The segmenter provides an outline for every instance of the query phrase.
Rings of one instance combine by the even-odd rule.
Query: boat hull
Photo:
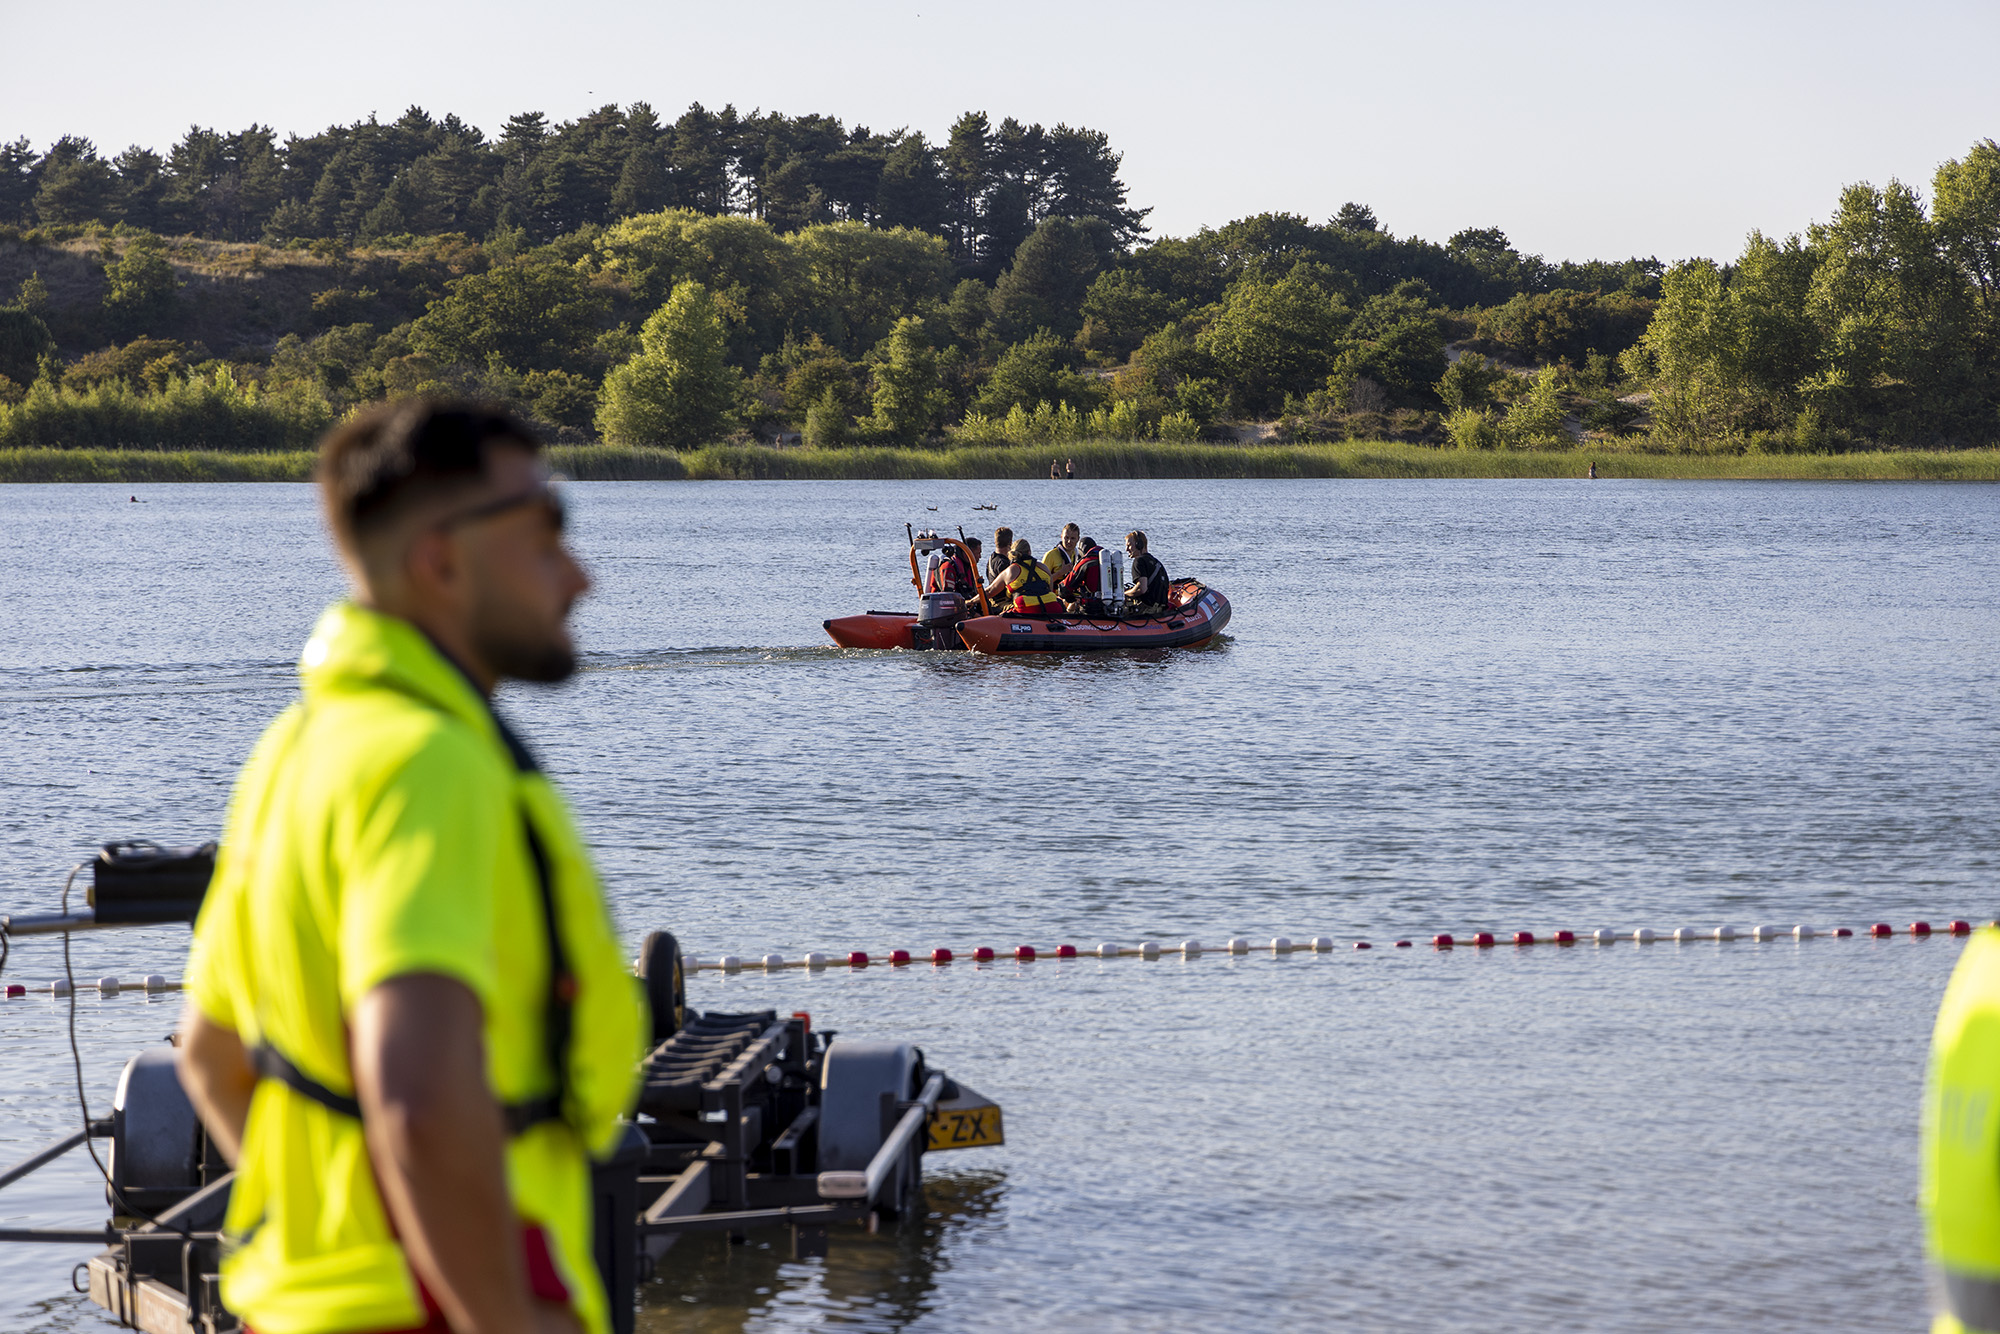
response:
[[[842,647],[879,650],[926,650],[935,649],[958,650],[964,647],[955,632],[955,622],[938,622],[926,625],[908,613],[870,611],[862,614],[826,620],[822,626],[832,639]]]
[[[1045,619],[1003,615],[973,618],[960,623],[957,633],[967,648],[987,654],[1100,652],[1116,650],[1191,647],[1208,642],[1228,624],[1232,612],[1226,598],[1216,590],[1203,588],[1192,580],[1175,585],[1176,606],[1163,615],[1140,618],[1091,618],[1067,615]]]

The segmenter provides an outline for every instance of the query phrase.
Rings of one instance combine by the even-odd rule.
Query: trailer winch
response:
[[[1001,1109],[938,1069],[912,1043],[839,1037],[799,1011],[699,1012],[687,1007],[684,958],[672,933],[649,934],[636,964],[647,993],[652,1029],[637,1105],[614,1152],[592,1174],[595,1251],[617,1334],[633,1330],[637,1288],[684,1232],[788,1226],[795,1258],[823,1257],[840,1226],[867,1227],[919,1211],[924,1154],[1003,1143]],[[89,1122],[0,1174],[2,1188],[92,1139],[109,1141],[105,1194],[114,1214],[103,1228],[0,1228],[0,1242],[105,1242],[87,1265],[89,1298],[123,1324],[155,1334],[222,1334],[241,1325],[219,1298],[219,1245],[232,1177],[179,1085],[177,1047],[159,1047],[132,1056],[120,1077],[110,1117]],[[0,938],[91,928],[194,920],[213,848],[179,851],[111,844],[96,861],[95,885],[137,887],[120,898],[107,890],[81,912],[0,917]]]

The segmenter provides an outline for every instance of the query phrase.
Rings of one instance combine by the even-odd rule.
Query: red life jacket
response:
[[[973,578],[962,553],[950,551],[933,568],[927,592],[950,592],[969,597],[973,595]]]
[[[1059,585],[1063,592],[1072,596],[1095,598],[1099,596],[1102,548],[1093,548],[1079,556]]]

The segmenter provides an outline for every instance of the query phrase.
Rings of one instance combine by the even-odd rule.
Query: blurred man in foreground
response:
[[[633,1096],[642,1036],[639,990],[624,967],[595,873],[561,798],[488,701],[500,680],[562,681],[576,666],[566,618],[589,581],[562,541],[563,514],[529,432],[511,418],[445,403],[405,402],[362,414],[323,443],[318,475],[326,516],[355,592],[324,614],[301,656],[303,696],[267,729],[239,779],[214,880],[196,928],[182,1036],[183,1078],[210,1134],[238,1169],[225,1226],[222,1299],[260,1333],[607,1334],[609,1313],[592,1254],[589,1159],[610,1149]]]

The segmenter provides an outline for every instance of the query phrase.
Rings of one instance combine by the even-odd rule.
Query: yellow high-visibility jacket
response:
[[[1941,1271],[1946,1308],[1933,1323],[1933,1334],[1958,1334],[1962,1331],[2000,1331],[2000,930],[1989,927],[1976,932],[1967,943],[1945,993],[1935,1027],[1923,1110],[1921,1198],[1931,1259]]]
[[[547,1028],[552,983],[545,882],[575,987],[561,1118],[544,1119],[510,1137],[505,1155],[509,1187],[520,1219],[541,1226],[585,1330],[608,1334],[608,1311],[591,1250],[589,1157],[610,1151],[635,1094],[643,1037],[642,994],[625,964],[595,873],[565,804],[466,677],[414,626],[349,603],[325,612],[302,655],[303,696],[268,728],[239,777],[216,871],[197,924],[188,974],[189,999],[207,1018],[289,1061],[310,1083],[340,1099],[354,1096],[345,1017],[370,988],[400,975],[437,973],[464,983],[483,1004],[487,1078],[502,1104],[527,1104],[559,1089]],[[254,1093],[225,1227],[222,1300],[261,1334],[328,1334],[419,1326],[425,1318],[415,1278],[378,1195],[360,1121],[275,1078],[263,1078]]]

